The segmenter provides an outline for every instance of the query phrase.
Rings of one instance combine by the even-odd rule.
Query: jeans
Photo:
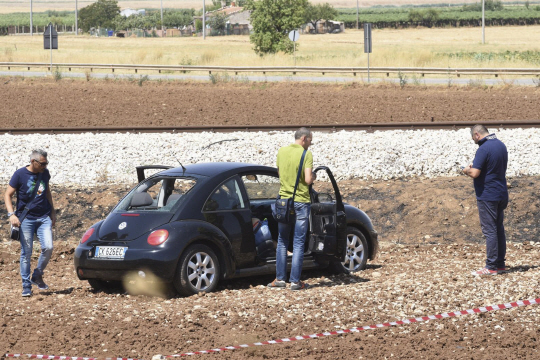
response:
[[[486,268],[493,270],[501,269],[505,267],[506,244],[505,232],[503,223],[504,219],[504,211],[508,204],[508,199],[497,201],[487,201],[477,200],[480,221],[482,232],[486,239],[486,251],[487,255],[486,262]]]
[[[31,262],[31,257],[33,249],[33,243],[34,235],[36,233],[40,242],[41,252],[36,269],[40,276],[42,275],[51,257],[53,249],[53,243],[52,222],[49,216],[37,219],[24,219],[20,228],[20,242],[21,246],[20,267],[20,272],[22,280],[22,284],[23,288],[30,288],[31,286],[30,276]]]
[[[291,267],[290,282],[299,283],[302,269],[306,236],[308,228],[311,203],[306,203],[294,202],[294,206],[296,214],[290,224],[278,223],[278,241],[276,253],[276,276],[277,280],[286,281],[287,263],[287,251],[291,232],[291,226],[294,226],[293,246],[292,265]]]

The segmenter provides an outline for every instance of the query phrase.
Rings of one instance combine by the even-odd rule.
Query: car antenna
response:
[[[184,173],[186,171],[186,169],[178,159],[173,155],[173,156],[181,166],[183,170]]]

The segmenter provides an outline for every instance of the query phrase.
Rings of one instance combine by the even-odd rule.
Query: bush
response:
[[[63,76],[58,66],[54,69],[53,74],[53,76],[55,81],[59,81],[61,80]]]
[[[498,11],[503,10],[504,6],[500,0],[485,0],[485,10],[488,11]],[[480,2],[481,3],[476,3],[468,5],[463,5],[463,11],[481,11],[482,9],[482,3]]]
[[[408,18],[409,22],[414,23],[422,23],[427,26],[431,26],[440,19],[440,11],[432,8],[423,11],[419,10],[411,9],[408,14]]]

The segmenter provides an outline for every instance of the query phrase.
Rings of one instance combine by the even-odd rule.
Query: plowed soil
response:
[[[260,83],[213,84],[209,83],[145,82],[139,87],[137,81],[85,81],[63,79],[59,82],[30,79],[8,79],[0,82],[1,99],[0,126],[6,128],[141,126],[251,125],[315,124],[399,122],[485,121],[492,120],[539,120],[538,105],[540,101],[540,88],[528,87],[435,87],[407,86],[402,89],[395,84],[365,86],[360,84],[339,85]]]
[[[305,291],[271,291],[265,287],[272,276],[222,281],[216,292],[202,296],[163,298],[165,292],[154,283],[136,284],[106,292],[92,290],[87,282],[77,280],[73,265],[73,251],[86,228],[103,217],[127,190],[128,185],[81,189],[55,186],[53,194],[58,214],[54,255],[44,276],[51,289],[42,292],[35,288],[31,298],[20,298],[19,244],[8,240],[6,222],[0,228],[0,356],[7,353],[58,355],[104,358],[125,357],[149,360],[156,354],[168,355],[363,326],[540,297],[540,250],[539,235],[540,180],[536,177],[508,178],[511,200],[506,216],[509,273],[485,278],[473,278],[469,273],[483,266],[485,254],[471,179],[452,178],[369,181],[350,180],[339,183],[346,201],[365,210],[381,235],[381,253],[364,271],[349,276],[331,275],[323,271],[305,271],[302,278],[313,286]],[[1,128],[28,127],[154,125],[255,124],[402,121],[496,120],[538,119],[539,90],[532,88],[433,88],[381,86],[376,87],[299,84],[214,84],[156,83],[98,82],[4,79],[0,83],[1,105],[0,118]],[[199,356],[240,359],[357,359],[376,358],[477,359],[538,358],[540,308],[533,306],[402,325],[274,345],[268,345]],[[35,267],[40,247],[36,246],[33,261]]]

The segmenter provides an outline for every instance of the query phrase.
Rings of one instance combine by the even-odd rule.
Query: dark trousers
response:
[[[504,211],[508,204],[508,199],[497,201],[487,201],[477,200],[480,221],[482,232],[486,239],[486,251],[487,255],[486,262],[486,268],[493,270],[501,269],[505,267],[506,244],[505,232],[503,223],[504,219]]]

